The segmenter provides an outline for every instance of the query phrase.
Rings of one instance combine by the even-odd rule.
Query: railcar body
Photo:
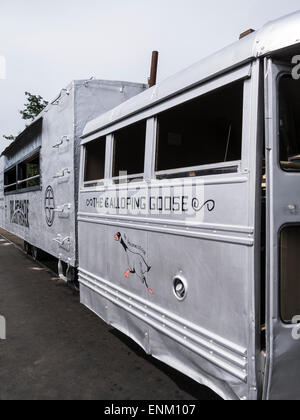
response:
[[[0,205],[2,209],[0,221],[3,228],[24,240],[26,249],[36,257],[41,249],[59,259],[59,272],[62,278],[68,277],[73,278],[78,263],[77,242],[77,221],[80,145],[80,136],[86,123],[97,115],[103,113],[144,90],[146,85],[124,82],[118,82],[99,80],[85,80],[83,81],[73,81],[67,88],[62,90],[56,99],[49,104],[46,108],[17,138],[2,154],[1,158],[2,174],[0,187],[2,191]]]
[[[294,317],[300,313],[299,253],[300,247],[300,184],[299,180],[300,130],[299,85],[297,68],[291,68],[300,47],[300,12],[268,24],[262,29],[146,91],[87,124],[82,135],[81,171],[79,194],[79,277],[82,303],[110,324],[128,335],[150,354],[212,389],[225,399],[300,399],[300,344]]]

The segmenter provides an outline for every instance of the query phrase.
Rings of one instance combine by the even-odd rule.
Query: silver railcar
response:
[[[50,103],[42,113],[17,137],[15,141],[4,150],[1,157],[1,167],[2,173],[0,187],[1,192],[0,203],[0,223],[3,228],[24,240],[26,250],[37,257],[41,249],[59,260],[59,275],[65,280],[74,280],[78,263],[77,240],[77,220],[80,150],[80,136],[85,125],[89,120],[105,112],[144,90],[146,86],[142,84],[96,80],[78,80],[72,82],[67,88],[62,90],[56,99]]]
[[[299,58],[295,57],[300,50],[300,11],[268,24],[260,30],[137,96],[87,124],[82,137],[78,224],[79,234],[79,275],[82,303],[107,322],[132,338],[148,353],[212,389],[225,399],[300,399],[300,344],[298,327],[300,308],[300,155]]]

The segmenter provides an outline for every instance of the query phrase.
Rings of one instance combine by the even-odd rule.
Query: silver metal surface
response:
[[[97,135],[107,134],[106,169],[103,185],[90,187],[83,182],[84,160],[84,147],[82,155],[78,218],[79,238],[79,279],[81,286],[81,302],[107,322],[132,338],[148,353],[172,366],[201,383],[207,385],[225,399],[258,399],[257,366],[256,355],[259,350],[256,336],[259,325],[255,293],[255,256],[258,245],[256,235],[256,200],[257,172],[256,159],[258,135],[257,131],[259,66],[254,63],[234,70],[183,94],[179,90],[177,96],[159,105],[161,112],[173,105],[201,95],[237,80],[244,80],[244,101],[243,155],[241,161],[235,162],[236,173],[182,179],[178,173],[178,179],[158,180],[154,171],[156,136],[155,104],[148,113],[144,180],[134,183],[114,185],[111,178],[113,153],[113,131],[121,125],[115,124],[96,134],[92,133],[83,142],[91,141]],[[202,205],[195,207],[187,214],[148,211],[137,214],[102,204],[117,197],[157,197],[173,196],[184,190],[187,197],[192,197],[195,192]],[[137,259],[137,265],[129,272],[130,259],[118,241],[119,235],[125,239],[125,244],[138,252],[133,253]],[[173,282],[180,275],[188,292],[184,299],[177,299]],[[123,126],[139,120],[141,115],[137,113],[122,121]],[[142,282],[138,275],[139,269],[145,263],[147,271]],[[112,111],[109,115],[118,115],[118,109]],[[140,102],[142,94],[135,101]]]
[[[214,340],[210,339],[210,341],[202,338],[187,328],[186,324],[183,319],[177,318],[177,323],[172,313],[162,312],[160,307],[156,307],[145,300],[141,300],[136,296],[129,294],[125,291],[102,279],[98,278],[80,269],[80,280],[81,284],[93,290],[98,294],[119,307],[122,308],[144,322],[193,352],[220,367],[239,379],[246,381],[247,353],[244,349],[242,355],[236,357],[236,347],[233,343],[229,343],[232,353],[218,344],[214,344]],[[193,331],[197,330],[197,326],[193,325]],[[222,338],[216,339],[215,337],[215,341],[222,341]],[[208,336],[212,337],[211,333],[207,332]]]
[[[25,131],[18,136],[17,140],[4,151],[0,159],[1,165],[1,185],[3,186],[3,171],[36,152],[40,150],[40,175],[19,181],[18,185],[40,178],[41,182],[40,190],[3,195],[3,187],[1,192],[0,225],[8,231],[23,239],[34,247],[41,249],[73,267],[77,266],[77,221],[78,181],[80,146],[80,141],[79,137],[85,124],[91,119],[104,112],[144,90],[146,85],[132,83],[94,80],[92,81],[73,81],[67,88],[62,90],[56,100],[50,103],[47,107]],[[18,205],[26,202],[28,212],[28,226],[22,226],[11,222],[10,206],[12,202]],[[46,207],[50,208],[51,214],[47,222]]]
[[[280,262],[279,231],[286,225],[300,224],[299,212],[287,211],[290,203],[297,207],[300,205],[300,195],[299,172],[289,173],[281,169],[279,165],[278,140],[279,127],[278,108],[278,74],[291,74],[290,66],[277,65],[271,58],[265,60],[265,69],[266,77],[265,84],[266,99],[265,103],[266,109],[266,137],[268,141],[266,147],[267,171],[267,219],[267,236],[268,240],[267,253],[267,328],[266,379],[264,389],[264,398],[271,400],[300,400],[300,340],[295,339],[293,335],[294,324],[284,323],[281,318],[280,301],[280,293],[281,289],[279,272]]]

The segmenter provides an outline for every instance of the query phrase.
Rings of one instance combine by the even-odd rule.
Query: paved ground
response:
[[[131,400],[197,400],[218,399],[212,392],[148,356],[134,343],[104,323],[79,303],[79,296],[54,276],[50,270],[35,263],[12,244],[0,237],[0,314],[5,316],[7,321],[7,341],[0,341],[0,400],[54,400],[89,399],[112,400],[122,399]]]

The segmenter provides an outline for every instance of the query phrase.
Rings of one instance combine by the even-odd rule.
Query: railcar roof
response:
[[[83,132],[82,139],[86,138],[111,125],[167,99],[177,94],[182,91],[189,89],[223,73],[239,66],[250,62],[258,58],[294,45],[300,44],[300,10],[294,13],[268,23],[261,29],[253,33],[218,52],[202,60],[188,68],[158,84],[152,88],[130,99],[112,110],[89,122],[86,126]]]
[[[29,136],[36,127],[41,126],[43,118],[44,117],[40,114],[39,116],[35,118],[33,122],[28,126],[27,125],[26,129],[21,132],[10,145],[6,148],[5,149],[0,156],[5,156],[9,154],[9,153],[13,153],[22,145],[25,138]]]

